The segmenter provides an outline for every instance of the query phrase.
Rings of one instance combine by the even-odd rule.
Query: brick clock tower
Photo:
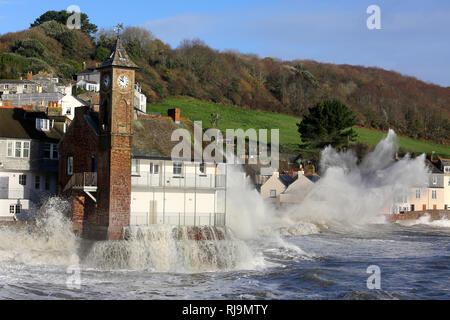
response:
[[[99,139],[98,152],[98,188],[97,195],[98,199],[96,211],[97,220],[95,224],[102,230],[97,236],[110,241],[122,238],[123,227],[129,226],[130,220],[131,186],[131,157],[133,126],[135,72],[138,68],[129,58],[118,36],[113,49],[108,57],[98,68],[101,74],[100,79]]]

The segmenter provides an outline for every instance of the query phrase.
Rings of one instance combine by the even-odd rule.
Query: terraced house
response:
[[[48,117],[45,113],[26,111],[20,108],[8,108],[2,107],[0,113],[0,220],[26,219],[33,210],[48,196],[57,194],[58,153],[57,144],[64,131],[66,117]]]

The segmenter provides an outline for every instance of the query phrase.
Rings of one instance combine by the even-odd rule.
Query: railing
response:
[[[154,224],[163,224],[179,226],[225,226],[225,213],[196,213],[172,212],[158,213],[157,215],[153,213],[143,212],[132,212],[130,215],[130,226],[148,226]]]
[[[86,172],[82,173],[74,173],[64,189],[64,191],[71,189],[83,189],[87,187],[97,187],[97,173],[95,172]]]
[[[226,175],[219,175],[209,174],[205,175],[197,174],[190,174],[178,175],[172,174],[164,176],[163,174],[153,174],[145,172],[138,175],[132,176],[132,187],[143,187],[150,188],[154,187],[177,188],[193,188],[202,189],[221,188],[225,188],[226,184]]]

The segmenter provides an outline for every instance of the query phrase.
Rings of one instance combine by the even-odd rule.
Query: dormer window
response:
[[[437,183],[437,178],[438,177],[434,176],[433,175],[432,180],[433,185],[436,185]]]
[[[50,123],[49,119],[36,118],[36,129],[42,131],[48,131],[50,127]]]

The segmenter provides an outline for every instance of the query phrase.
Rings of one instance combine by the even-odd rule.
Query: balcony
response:
[[[169,188],[182,189],[224,189],[226,186],[226,175],[220,174],[221,175],[209,174],[186,174],[182,175],[166,174],[152,174],[147,172],[132,176],[132,188],[164,188],[171,189]]]
[[[74,173],[64,189],[64,191],[71,189],[78,190],[88,191],[93,192],[97,191],[97,173],[95,172],[84,172],[82,173]]]

